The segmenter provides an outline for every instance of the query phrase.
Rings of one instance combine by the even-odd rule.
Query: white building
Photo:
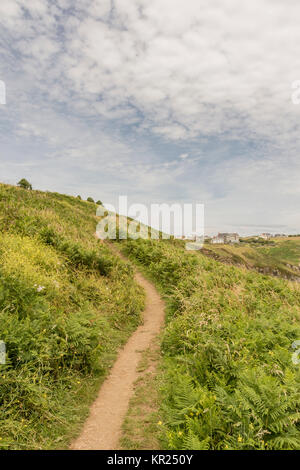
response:
[[[211,242],[213,244],[223,244],[225,243],[224,238],[216,236],[214,237],[212,237]]]
[[[211,243],[216,244],[224,244],[229,243],[227,244],[234,243],[239,243],[239,237],[238,233],[219,233],[218,235],[212,238]]]
[[[272,236],[272,234],[270,233],[262,233],[260,236],[260,238],[266,239],[267,240],[271,238]]]

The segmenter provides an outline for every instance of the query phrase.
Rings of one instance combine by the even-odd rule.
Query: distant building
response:
[[[274,237],[287,237],[287,235],[285,234],[275,234]]]
[[[272,236],[272,234],[270,233],[262,233],[260,236],[260,238],[266,239],[266,240],[271,238]]]
[[[219,237],[224,239],[224,243],[239,243],[239,234],[237,233],[219,233],[218,236]]]
[[[219,234],[211,239],[211,243],[216,244],[222,244],[239,243],[239,234],[237,233],[219,233]]]

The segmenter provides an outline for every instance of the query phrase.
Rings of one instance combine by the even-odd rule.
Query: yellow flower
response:
[[[226,444],[225,449],[228,449],[228,445],[227,446]]]
[[[158,423],[158,425],[162,425],[162,421],[158,421],[157,425]]]
[[[243,440],[241,436],[239,434],[238,438],[238,442],[242,442],[242,440]]]
[[[178,434],[178,436],[181,436],[182,435],[182,431],[179,431]]]

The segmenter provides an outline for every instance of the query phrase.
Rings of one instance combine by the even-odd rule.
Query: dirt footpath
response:
[[[102,385],[97,398],[91,407],[89,416],[79,437],[71,444],[70,449],[77,450],[117,450],[122,431],[122,426],[128,407],[130,399],[134,391],[134,383],[138,379],[139,375],[137,368],[141,355],[150,345],[155,336],[159,334],[161,328],[164,322],[164,303],[154,286],[139,273],[135,273],[135,278],[138,284],[144,288],[146,295],[146,306],[143,314],[144,322],[132,335],[124,347],[120,352],[116,361],[109,375]]]

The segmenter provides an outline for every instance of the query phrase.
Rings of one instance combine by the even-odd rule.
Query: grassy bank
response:
[[[131,267],[116,257],[94,237],[96,222],[96,205],[68,196],[52,193],[29,191],[6,185],[0,185],[0,339],[6,342],[7,354],[7,365],[0,365],[0,449],[39,449],[64,448],[78,430],[88,411],[88,406],[113,362],[117,350],[139,323],[144,300],[143,293],[134,281]]]
[[[199,254],[188,253],[174,242],[136,240],[122,243],[123,251],[144,268],[166,295],[168,307],[167,324],[161,346],[163,365],[161,396],[162,429],[164,433],[162,447],[169,449],[300,449],[299,407],[300,403],[300,365],[293,365],[291,358],[293,340],[300,340],[300,292],[298,284],[293,285],[285,281],[223,264]]]
[[[221,245],[205,244],[203,253],[223,262],[240,265],[266,273],[289,279],[300,279],[300,237],[290,237],[288,238],[275,238],[271,240],[259,242],[253,238],[253,242],[244,238],[239,245]]]

